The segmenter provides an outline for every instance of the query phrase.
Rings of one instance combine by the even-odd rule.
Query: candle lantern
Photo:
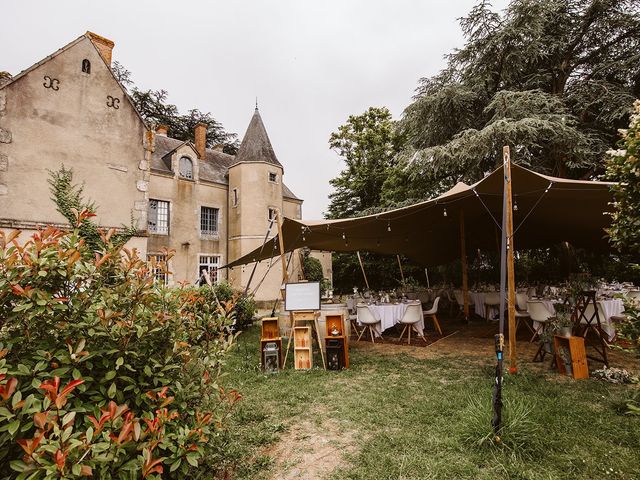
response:
[[[264,361],[263,368],[267,373],[277,373],[279,369],[279,361],[280,363],[279,354],[280,354],[278,346],[276,342],[269,342],[265,344],[263,351],[263,357]]]

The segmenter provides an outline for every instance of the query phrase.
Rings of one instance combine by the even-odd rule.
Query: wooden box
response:
[[[311,369],[313,364],[312,351],[312,334],[311,327],[307,326],[298,326],[294,328],[294,368],[297,370]]]
[[[275,317],[262,318],[261,325],[262,330],[261,333],[261,339],[263,340],[280,338],[278,322],[278,318]]]
[[[326,314],[326,337],[339,336],[345,336],[344,320],[342,314],[331,314],[333,315]],[[338,335],[333,335],[332,332],[335,328],[338,331]]]
[[[589,378],[589,373],[585,347],[584,338],[579,336],[571,336],[567,337],[555,335],[554,340],[556,362],[559,372],[564,375],[569,375],[576,379]]]
[[[325,350],[327,353],[327,369],[336,369],[335,366],[332,366],[334,362],[329,362],[329,355],[333,356],[337,355],[339,357],[339,361],[337,363],[341,366],[338,368],[349,368],[349,360],[348,337],[344,334],[346,333],[344,320],[344,316],[341,314],[326,314],[326,321]],[[333,335],[332,333],[334,329],[338,331],[338,335]]]

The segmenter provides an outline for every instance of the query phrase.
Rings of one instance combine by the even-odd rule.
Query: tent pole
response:
[[[514,261],[513,217],[512,188],[510,151],[509,146],[504,146],[503,151],[505,169],[506,203],[506,222],[507,256],[508,300],[509,348],[509,373],[517,373],[516,327],[515,316],[515,284]]]
[[[284,242],[282,232],[282,223],[281,212],[278,210],[276,214],[278,231],[279,246],[282,265],[282,278],[281,293],[283,304],[283,310],[284,312],[285,292],[285,286],[289,279],[288,276],[288,272],[284,249]],[[286,362],[293,334],[293,316],[292,312],[289,312],[290,326],[289,336],[282,366],[284,370],[286,367]]]
[[[462,208],[460,211],[460,234],[461,256],[462,278],[463,300],[463,311],[466,322],[469,322],[469,303],[468,280],[468,269],[466,251],[465,224],[464,213]]]
[[[357,251],[357,255],[359,262],[363,275],[367,289],[368,290],[370,290],[369,284],[363,264],[360,253],[361,252]]]
[[[281,214],[278,210],[277,214],[277,222],[279,243],[280,253],[282,265],[282,272],[283,284],[287,283],[289,279],[288,276],[288,272],[284,249],[284,240],[282,234],[282,223]]]
[[[405,278],[403,272],[402,266],[399,254],[397,254],[397,259],[400,271],[402,283],[404,284],[405,282]]]

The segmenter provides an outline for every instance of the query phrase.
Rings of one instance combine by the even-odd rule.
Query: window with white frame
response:
[[[218,235],[218,223],[219,209],[215,208],[202,206],[200,214],[200,231],[201,235]]]
[[[269,180],[270,182],[277,183],[277,173],[273,172],[269,172]]]
[[[188,157],[184,156],[179,159],[179,177],[186,179],[193,179],[193,161]]]
[[[236,188],[235,187],[232,191],[232,206],[235,207],[238,205],[239,197],[238,189]]]
[[[148,219],[148,229],[149,233],[165,235],[169,234],[169,202],[160,200],[151,199],[149,200]]]
[[[221,256],[217,255],[199,255],[198,270],[198,276],[201,277],[203,270],[207,271],[210,277],[212,283],[217,283],[219,278],[218,277],[218,271],[220,264]]]
[[[167,262],[167,255],[159,254],[148,254],[147,259],[149,266],[150,272],[153,277],[155,282],[160,285],[166,286],[168,282],[168,278],[169,274]]]
[[[277,216],[277,209],[275,208],[269,207],[268,210],[268,220],[270,221],[275,220],[275,219]]]

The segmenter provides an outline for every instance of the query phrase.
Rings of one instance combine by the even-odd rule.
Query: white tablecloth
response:
[[[421,302],[410,302],[408,303],[368,305],[367,306],[375,319],[380,321],[380,324],[376,324],[372,326],[377,336],[381,336],[382,332],[398,324],[403,317],[409,305],[420,305],[420,311],[422,311]],[[421,334],[423,334],[424,326],[424,319],[422,319],[414,324],[416,330]]]
[[[469,291],[469,295],[474,303],[474,308],[476,315],[480,316],[481,318],[485,318],[485,304],[486,292],[473,291]],[[495,318],[499,312],[499,309],[495,307],[490,307],[488,312],[490,319]]]
[[[599,300],[598,303],[602,305],[602,309],[606,317],[603,323],[603,319],[601,319],[602,328],[608,335],[611,342],[615,337],[615,326],[612,321],[610,317],[621,315],[624,311],[624,304],[622,299],[616,298],[617,299],[603,300]]]

